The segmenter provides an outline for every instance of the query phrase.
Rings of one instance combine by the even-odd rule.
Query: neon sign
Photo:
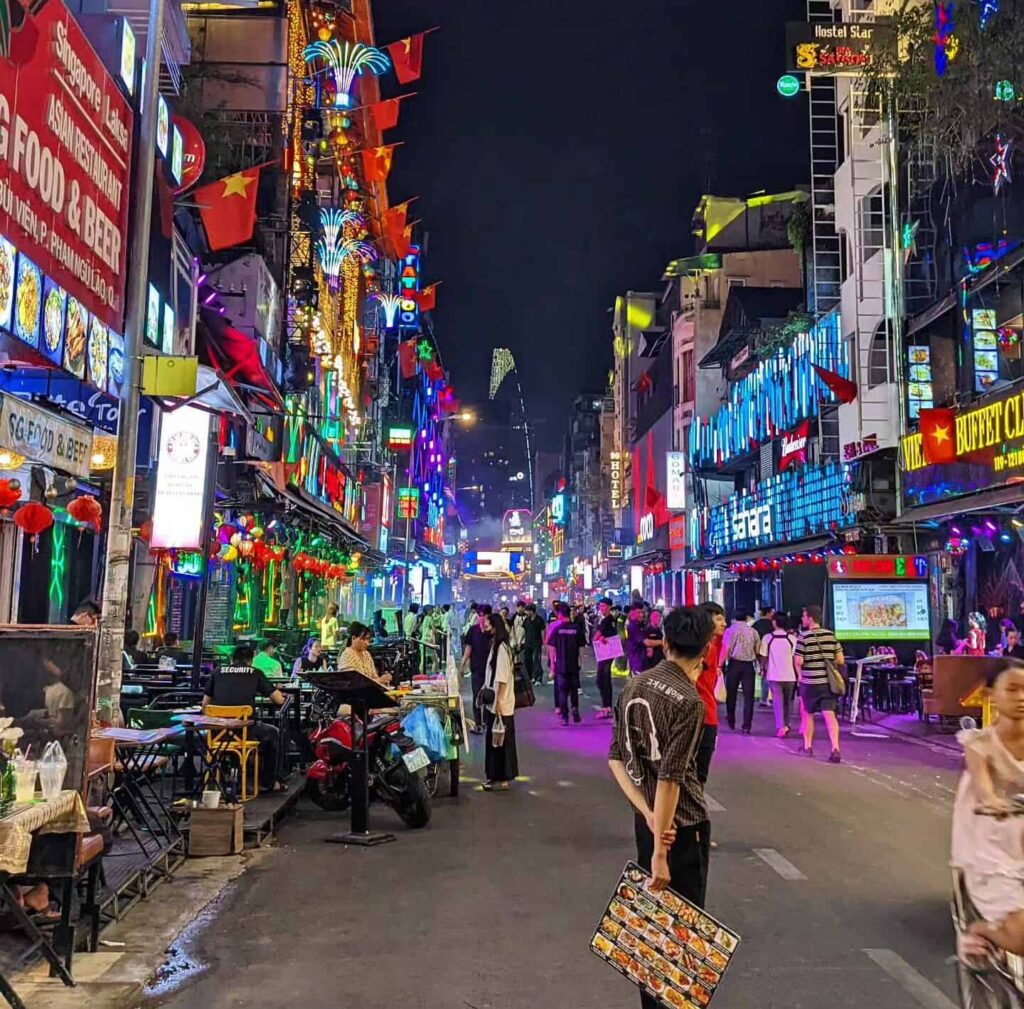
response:
[[[688,559],[712,559],[739,551],[798,541],[810,536],[835,533],[856,523],[856,511],[850,492],[851,467],[842,464],[831,463],[786,471],[761,482],[752,490],[736,494],[717,507],[691,510],[687,544]]]
[[[414,432],[412,428],[406,427],[391,427],[388,432],[388,436],[387,440],[388,446],[391,450],[406,449],[412,447],[414,436]]]
[[[611,507],[613,511],[621,509],[624,505],[622,494],[622,457],[620,452],[610,452],[610,489]]]
[[[420,493],[418,489],[414,488],[399,488],[397,494],[397,511],[399,519],[413,520],[417,520],[419,516]]]

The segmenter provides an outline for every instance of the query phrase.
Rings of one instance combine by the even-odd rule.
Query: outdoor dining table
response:
[[[240,732],[253,723],[251,719],[229,718],[208,716],[199,711],[184,711],[173,714],[172,719],[183,727],[185,734],[187,759],[184,773],[186,794],[195,799],[206,787],[211,779],[223,798],[228,799],[221,777],[218,772],[231,752],[231,747]],[[208,732],[207,745],[197,749],[195,742],[196,732]],[[197,782],[193,765],[194,759],[198,754],[202,763],[202,768]]]
[[[75,983],[69,968],[73,938],[55,931],[53,942],[44,935],[19,902],[10,880],[29,871],[33,839],[38,835],[66,835],[67,843],[61,848],[59,872],[53,873],[70,879],[74,873],[77,848],[77,835],[87,833],[90,828],[85,808],[79,793],[73,790],[64,790],[52,799],[14,804],[0,819],[0,901],[50,965],[52,975],[59,977],[65,986],[73,987]],[[0,993],[13,1009],[24,1009],[24,1004],[0,967]],[[55,948],[54,941],[65,947],[63,954]]]
[[[165,747],[181,741],[185,730],[180,724],[146,730],[116,727],[103,727],[93,730],[92,738],[113,741],[122,771],[111,793],[111,801],[116,814],[128,828],[143,854],[150,858],[183,842],[183,835],[154,781],[152,772]]]

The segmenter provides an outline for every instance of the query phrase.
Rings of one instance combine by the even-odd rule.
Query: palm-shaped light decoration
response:
[[[381,306],[384,312],[386,327],[390,329],[394,327],[402,298],[399,295],[390,293],[378,293],[373,296]]]
[[[366,263],[373,262],[378,258],[378,254],[371,244],[363,240],[351,239],[342,241],[338,247],[341,253],[342,259],[352,255],[356,256],[361,262]]]
[[[321,208],[320,213],[321,225],[327,245],[332,248],[341,242],[343,230],[346,224],[352,224],[358,227],[365,227],[365,218],[360,212],[348,210],[340,210],[336,208]]]
[[[340,42],[333,38],[330,42],[318,41],[312,43],[303,50],[303,58],[307,62],[319,59],[326,63],[333,75],[336,89],[335,108],[350,108],[352,103],[350,92],[356,76],[368,73],[379,75],[388,70],[391,64],[389,58],[383,51],[360,42]]]
[[[337,285],[345,255],[343,249],[345,243],[330,243],[324,239],[320,239],[316,244],[315,249],[324,275],[333,288]]]

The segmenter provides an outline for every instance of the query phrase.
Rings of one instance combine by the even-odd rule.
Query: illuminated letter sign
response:
[[[185,406],[164,414],[161,422],[156,493],[152,521],[151,547],[155,549],[173,548],[195,550],[202,546],[204,519],[204,505],[210,422],[210,414],[194,407]]]
[[[781,452],[779,467],[780,472],[786,470],[792,466],[806,464],[807,458],[807,445],[809,433],[809,421],[804,421],[791,432],[782,435]]]
[[[618,510],[623,506],[622,497],[622,462],[621,453],[613,451],[610,455],[610,492],[611,506],[612,510]]]
[[[686,483],[685,476],[686,470],[685,453],[676,451],[666,452],[667,467],[666,496],[666,503],[669,510],[681,511],[686,509]]]
[[[640,520],[640,525],[637,537],[637,543],[641,544],[653,539],[655,531],[655,523],[653,513],[645,513]]]

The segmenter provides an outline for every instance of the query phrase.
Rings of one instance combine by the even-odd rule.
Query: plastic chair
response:
[[[241,778],[239,799],[244,803],[259,796],[259,741],[248,738],[248,726],[243,726],[240,730],[236,729],[209,730],[208,746],[215,750],[222,750],[235,755],[239,761]],[[210,717],[232,719],[251,719],[254,707],[247,705],[228,706],[211,704],[204,707],[204,713]],[[252,757],[252,790],[250,793],[248,770],[250,757]],[[219,782],[220,767],[217,772]]]

